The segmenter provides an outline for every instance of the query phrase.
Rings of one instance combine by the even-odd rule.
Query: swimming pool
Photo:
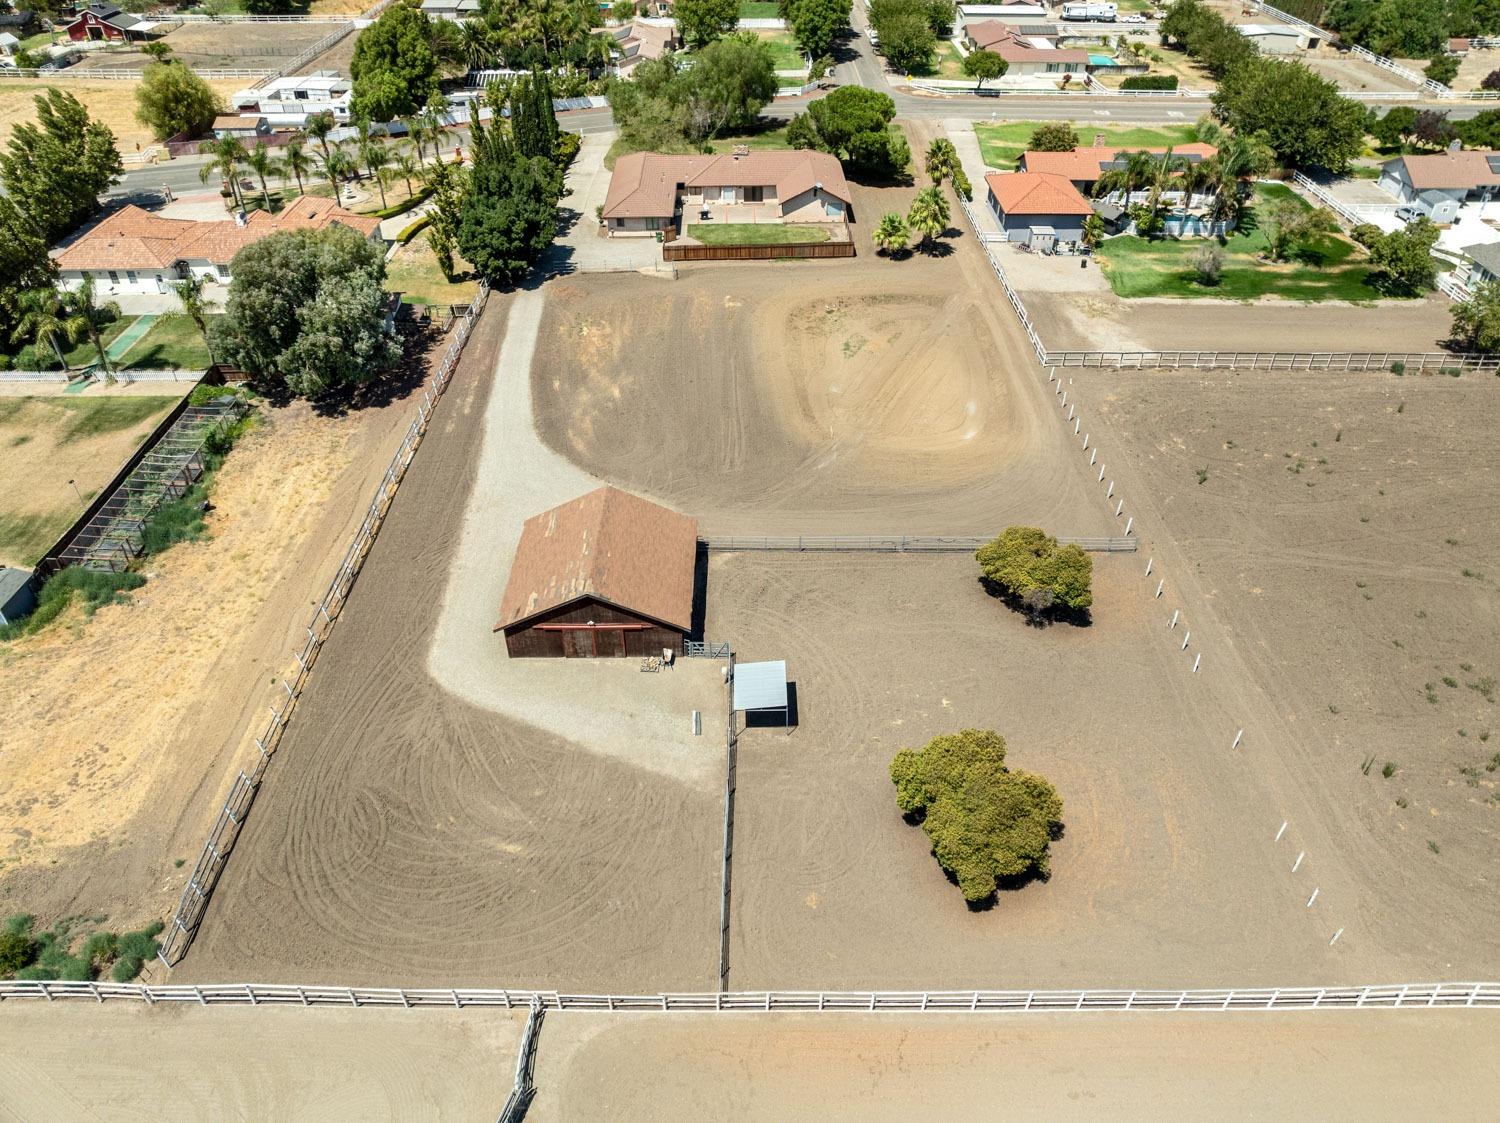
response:
[[[1113,67],[1119,65],[1113,57],[1109,56],[1090,54],[1089,59],[1090,65],[1101,67]]]

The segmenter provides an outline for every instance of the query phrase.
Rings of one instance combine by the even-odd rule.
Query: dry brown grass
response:
[[[63,82],[49,82],[37,80],[9,80],[0,87],[0,144],[8,140],[16,124],[34,119],[34,97],[50,88],[59,88],[75,96],[84,106],[92,118],[107,125],[115,135],[122,155],[141,150],[155,142],[151,131],[135,119],[135,92],[137,85],[134,81],[114,80],[70,80]],[[214,79],[207,83],[224,98],[248,85],[250,81],[242,79]]]

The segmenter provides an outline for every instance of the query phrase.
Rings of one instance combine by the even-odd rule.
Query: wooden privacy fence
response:
[[[678,243],[663,244],[663,259],[668,262],[691,261],[811,259],[855,257],[855,248],[851,240],[810,243],[793,243],[770,245],[685,245]]]
[[[468,1007],[570,1011],[669,1012],[927,1012],[1062,1013],[1122,1011],[1256,1011],[1469,1008],[1500,1009],[1500,982],[1417,983],[1361,986],[1171,990],[1145,989],[910,991],[778,991],[607,995],[567,994],[554,991],[466,988],[415,989],[261,984],[150,985],[60,981],[2,981],[0,1000],[90,1001],[99,1004],[112,1001],[198,1005],[464,1009]]]
[[[994,537],[890,535],[884,536],[741,536],[703,537],[698,540],[708,550],[856,551],[899,552],[972,552],[992,541]],[[1075,544],[1088,551],[1101,552],[1135,552],[1139,546],[1136,537],[1058,537],[1059,544]]]
[[[483,282],[478,293],[457,327],[457,333],[418,403],[418,411],[377,488],[360,525],[307,628],[307,637],[295,655],[297,670],[291,680],[281,679],[281,694],[262,733],[254,741],[258,756],[250,772],[239,772],[216,819],[163,938],[159,957],[169,968],[182,960],[200,924],[209,900],[312,667],[341,610],[427,428],[437,401],[447,386],[490,289]]]

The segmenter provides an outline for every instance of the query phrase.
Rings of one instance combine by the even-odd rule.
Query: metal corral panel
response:
[[[788,706],[788,693],[786,664],[784,660],[736,664],[734,669],[733,708],[737,711],[766,710],[785,710]]]

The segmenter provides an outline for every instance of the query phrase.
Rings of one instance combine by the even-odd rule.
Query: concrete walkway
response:
[[[533,421],[531,370],[545,303],[544,290],[534,289],[515,296],[484,409],[484,436],[458,549],[452,563],[428,658],[428,672],[444,689],[480,707],[512,717],[589,749],[709,790],[722,782],[724,691],[718,662],[704,659],[679,660],[674,668],[654,674],[641,673],[638,659],[508,659],[502,634],[492,631],[524,520],[603,484],[551,450],[538,438]],[[703,729],[720,733],[691,734],[691,710],[703,712]],[[458,409],[458,402],[447,402],[442,410]]]
[[[614,272],[663,269],[660,245],[652,238],[608,238],[599,228],[596,210],[607,198],[612,173],[604,165],[605,158],[618,133],[612,130],[602,133],[583,135],[581,148],[566,177],[569,194],[560,202],[560,233],[543,266],[555,272]]]
[[[998,223],[986,204],[987,190],[984,177],[991,170],[985,166],[978,140],[970,121],[950,117],[942,122],[944,132],[953,143],[973,189],[971,207],[982,232],[997,234],[1001,233]]]

